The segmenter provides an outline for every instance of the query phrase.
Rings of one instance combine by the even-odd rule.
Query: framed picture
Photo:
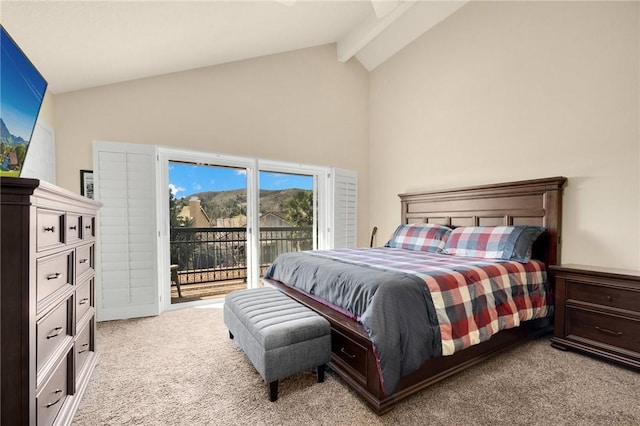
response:
[[[93,170],[80,170],[81,188],[81,195],[88,197],[86,198],[94,199],[94,191]]]

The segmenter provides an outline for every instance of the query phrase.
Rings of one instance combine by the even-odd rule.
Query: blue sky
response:
[[[0,83],[2,87],[0,99],[0,105],[1,117],[9,130],[13,135],[21,137],[26,140],[30,140],[31,135],[43,98],[47,83],[20,50],[11,40],[3,28],[1,34],[0,44],[1,54],[0,61],[2,65],[0,75]]]
[[[246,169],[206,166],[174,162],[169,162],[169,186],[177,199],[197,193],[208,191],[222,191],[246,188]],[[291,188],[308,189],[313,189],[313,177],[260,171],[260,189],[274,190]]]

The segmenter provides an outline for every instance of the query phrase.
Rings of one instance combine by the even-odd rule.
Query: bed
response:
[[[316,311],[331,323],[332,353],[330,367],[339,375],[380,415],[393,408],[399,401],[518,343],[552,331],[552,317],[544,315],[540,318],[522,322],[516,327],[497,332],[485,341],[464,348],[446,356],[439,356],[427,359],[410,373],[403,375],[389,387],[387,370],[381,368],[379,348],[372,341],[369,324],[346,310],[336,309],[336,305],[279,280],[264,278],[265,282],[278,288],[291,297]],[[447,226],[453,228],[507,226],[524,227],[544,227],[546,231],[536,239],[531,253],[532,263],[536,263],[543,270],[559,262],[559,254],[562,190],[566,182],[564,177],[550,178],[495,184],[448,190],[406,194],[401,194],[401,224],[422,223]],[[370,279],[375,280],[376,273]]]

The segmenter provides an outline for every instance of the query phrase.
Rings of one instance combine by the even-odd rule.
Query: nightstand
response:
[[[640,368],[640,271],[634,271],[577,265],[550,266],[551,273],[555,279],[555,316],[554,335],[551,339],[551,345],[562,350],[573,349],[638,369]]]

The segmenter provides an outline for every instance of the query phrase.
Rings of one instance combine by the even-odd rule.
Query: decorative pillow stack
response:
[[[530,260],[533,242],[546,230],[542,227],[530,226],[496,226],[494,227],[460,227],[453,230],[448,237],[443,253],[452,255],[468,257],[476,257],[488,259],[496,259],[513,260],[526,263]]]
[[[392,237],[385,245],[386,247],[399,248],[410,250],[421,251],[433,253],[441,253],[445,246],[448,237],[452,230],[446,226],[435,224],[425,224],[415,224],[401,225],[397,228]]]

